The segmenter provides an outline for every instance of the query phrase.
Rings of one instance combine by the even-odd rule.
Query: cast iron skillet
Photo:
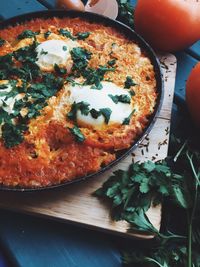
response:
[[[91,178],[99,174],[104,172],[110,168],[124,158],[133,150],[137,147],[150,131],[153,126],[155,122],[156,116],[159,112],[161,108],[163,97],[163,84],[160,65],[158,60],[155,54],[152,49],[138,34],[122,23],[108,18],[101,15],[91,13],[87,12],[69,11],[59,10],[49,10],[47,11],[35,12],[22,15],[11,18],[0,23],[0,29],[15,25],[36,18],[40,18],[61,17],[71,17],[69,18],[79,17],[88,20],[92,22],[102,23],[115,28],[119,31],[123,33],[138,44],[143,50],[150,59],[154,67],[156,77],[157,85],[157,90],[158,96],[156,105],[154,111],[149,120],[148,124],[144,130],[141,136],[136,139],[130,148],[119,152],[115,160],[106,166],[101,168],[100,170],[92,174],[82,177],[77,178],[71,181],[67,181],[60,184],[52,185],[44,187],[34,188],[24,188],[20,187],[0,186],[0,190],[7,191],[23,192],[32,191],[32,192],[59,188],[73,183]]]

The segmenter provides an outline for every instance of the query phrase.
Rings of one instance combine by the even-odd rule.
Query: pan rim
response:
[[[148,43],[137,33],[132,29],[126,25],[121,22],[109,18],[102,15],[87,12],[59,10],[60,9],[50,10],[38,11],[15,16],[4,21],[0,22],[0,29],[2,29],[29,21],[36,18],[66,17],[75,18],[73,17],[78,17],[95,22],[102,23],[115,28],[120,29],[125,33],[127,33],[129,38],[137,43],[145,52],[154,67],[155,74],[157,85],[157,90],[158,96],[154,110],[153,114],[150,115],[147,126],[146,126],[141,135],[138,136],[133,143],[130,148],[121,151],[120,156],[110,163],[96,172],[80,177],[78,177],[69,181],[66,180],[60,183],[46,186],[36,187],[23,187],[15,186],[17,187],[10,186],[0,185],[0,191],[18,192],[40,192],[50,190],[60,189],[79,182],[94,178],[108,170],[114,166],[126,157],[141,144],[141,143],[149,133],[154,125],[162,106],[164,94],[162,74],[161,65],[154,51]]]

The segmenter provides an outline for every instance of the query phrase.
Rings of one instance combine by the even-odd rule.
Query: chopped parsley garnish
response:
[[[74,136],[76,141],[79,142],[83,142],[85,139],[85,137],[82,133],[80,129],[76,126],[72,127],[74,128],[68,128],[70,131]]]
[[[118,102],[130,104],[131,103],[131,99],[128,95],[124,94],[120,95],[115,95],[110,94],[108,95],[116,105]]]
[[[67,51],[67,46],[63,46],[63,51]]]
[[[34,32],[30,30],[26,30],[24,31],[16,37],[18,38],[16,39],[21,40],[27,38],[34,38],[37,34],[38,36],[39,32]]]
[[[7,148],[10,148],[21,143],[24,140],[23,133],[27,130],[27,126],[23,124],[14,125],[11,123],[7,123],[7,122],[2,125],[2,136],[4,143]]]
[[[73,61],[72,71],[75,72],[76,72],[77,76],[80,76],[82,73],[86,68],[88,64],[88,60],[91,59],[91,52],[90,52],[83,48],[79,47],[76,47],[72,49],[70,53]]]
[[[103,108],[101,109],[100,110],[101,113],[104,117],[106,125],[107,123],[108,125],[108,121],[109,122],[112,111],[110,108]]]
[[[44,35],[45,39],[46,39],[50,36],[51,32],[52,31],[48,31],[44,33]]]
[[[40,55],[44,55],[48,54],[48,52],[43,50],[43,48],[40,53]]]
[[[0,38],[0,47],[2,47],[6,42],[4,39]]]
[[[122,124],[125,125],[129,125],[130,123],[130,121],[132,117],[136,110],[134,109],[128,117],[124,119],[124,120]]]
[[[91,32],[81,32],[77,33],[74,37],[73,35],[70,31],[63,29],[61,29],[57,32],[60,32],[58,33],[66,37],[72,39],[70,40],[74,40],[73,41],[78,39],[79,40],[84,40],[89,37],[90,33]]]
[[[92,118],[96,119],[100,116],[102,115],[101,111],[97,111],[96,109],[92,108],[90,111],[90,113],[92,117]]]
[[[77,39],[82,40],[84,40],[89,37],[90,33],[91,32],[80,32],[76,34]]]
[[[72,104],[70,112],[67,115],[67,117],[71,120],[76,121],[77,117],[76,119],[77,115],[77,111],[80,110],[81,112],[81,114],[86,115],[88,115],[90,111],[89,107],[90,105],[89,103],[82,101],[77,103],[75,102]]]
[[[129,89],[133,86],[136,86],[137,85],[130,76],[127,76],[126,79],[124,86],[124,88]]]
[[[116,64],[116,59],[113,59],[107,62],[109,66],[112,66]]]
[[[54,64],[54,69],[57,74],[64,75],[68,72],[67,71],[65,68],[58,67],[60,66],[58,64]]]
[[[93,85],[91,89],[98,89],[98,90],[102,89],[101,81],[104,79],[104,75],[109,71],[113,71],[116,69],[114,68],[110,68],[106,66],[100,66],[96,69],[90,68],[85,69],[85,70],[82,74],[85,79],[84,85]]]
[[[133,90],[129,90],[129,94],[132,96],[130,97],[135,96],[135,92]]]
[[[66,77],[66,81],[72,83],[70,84],[74,87],[76,85],[82,85],[82,84],[77,82],[72,78],[74,77]]]
[[[65,37],[72,39],[70,40],[75,40],[76,39],[72,34],[70,31],[63,29],[61,29],[57,32],[60,32],[58,33]]]

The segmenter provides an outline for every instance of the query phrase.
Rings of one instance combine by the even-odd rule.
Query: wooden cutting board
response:
[[[170,54],[166,55],[159,55],[163,71],[164,89],[164,99],[160,114],[157,118],[155,124],[150,133],[143,141],[139,147],[125,159],[108,171],[94,178],[85,181],[70,185],[63,189],[58,189],[53,191],[33,193],[24,193],[0,192],[0,208],[41,216],[47,217],[65,222],[79,224],[86,227],[95,228],[100,230],[113,232],[125,236],[141,238],[151,238],[152,236],[135,231],[134,233],[130,233],[127,231],[129,227],[127,223],[122,221],[118,222],[113,221],[110,216],[107,204],[92,196],[92,193],[101,186],[104,181],[108,179],[113,171],[117,169],[127,169],[130,163],[134,161],[157,160],[167,157],[170,127],[171,111],[173,99],[176,71],[176,58]],[[161,220],[161,206],[148,209],[147,215],[155,228],[159,229]]]

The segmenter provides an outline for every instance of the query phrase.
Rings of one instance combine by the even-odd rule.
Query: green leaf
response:
[[[131,98],[127,95],[126,94],[116,95],[109,94],[108,96],[110,97],[115,104],[118,104],[118,102],[130,104],[131,102]]]
[[[50,36],[51,32],[52,31],[48,31],[44,33],[44,35],[45,39],[46,39]]]
[[[174,185],[172,189],[173,193],[173,197],[175,202],[181,207],[185,209],[189,208],[188,207],[188,203],[186,197],[185,199],[185,194],[184,194],[185,192],[181,189],[180,185]]]
[[[101,117],[101,112],[96,110],[97,109],[92,108],[90,111],[91,116],[95,119],[97,119],[100,115]]]
[[[109,122],[112,111],[110,108],[103,108],[99,110],[104,117],[105,121],[106,124],[110,123]]]
[[[59,65],[58,64],[54,64],[54,69],[57,74],[61,75],[65,75],[67,72],[68,71],[64,68],[59,67]]]
[[[145,213],[144,210],[140,209],[139,211],[135,212],[132,214],[125,215],[124,218],[126,221],[132,224],[137,227],[138,230],[148,232],[155,234],[159,233],[158,232],[151,223]]]
[[[20,125],[14,125],[11,123],[4,123],[2,127],[2,137],[4,141],[6,148],[10,148],[19,144],[23,141],[24,137],[23,138],[23,133],[27,130],[27,126],[22,124]]]
[[[72,71],[77,72],[78,75],[82,74],[83,70],[84,72],[88,64],[88,60],[92,58],[91,57],[92,53],[83,48],[79,47],[76,47],[72,49],[70,53],[73,61]]]
[[[82,101],[77,103],[75,102],[72,104],[70,112],[67,115],[67,117],[71,120],[76,121],[77,113],[78,110],[82,111],[81,112],[81,114],[86,115],[88,115],[90,111],[89,107],[90,105],[89,103]]]
[[[134,109],[128,117],[124,119],[124,120],[122,124],[125,125],[129,125],[130,123],[130,121],[132,117],[136,110]]]
[[[89,37],[90,33],[91,32],[80,32],[76,34],[76,38],[80,40],[84,40]]]
[[[26,30],[24,31],[16,37],[18,38],[16,39],[21,40],[27,38],[34,38],[37,34],[38,36],[39,32],[34,32],[31,30]]]
[[[85,137],[82,133],[80,129],[76,126],[72,127],[74,128],[68,128],[75,138],[76,141],[79,142],[83,142],[85,139]]]
[[[106,63],[110,66],[114,66],[116,63],[116,59],[113,59],[109,61]]]
[[[129,89],[133,86],[134,86],[138,85],[133,81],[132,77],[128,76],[127,75],[126,80],[124,86],[124,88]]]
[[[58,33],[65,37],[70,38],[72,40],[76,40],[76,39],[72,34],[71,32],[65,29],[61,29],[57,32],[60,32]]]

